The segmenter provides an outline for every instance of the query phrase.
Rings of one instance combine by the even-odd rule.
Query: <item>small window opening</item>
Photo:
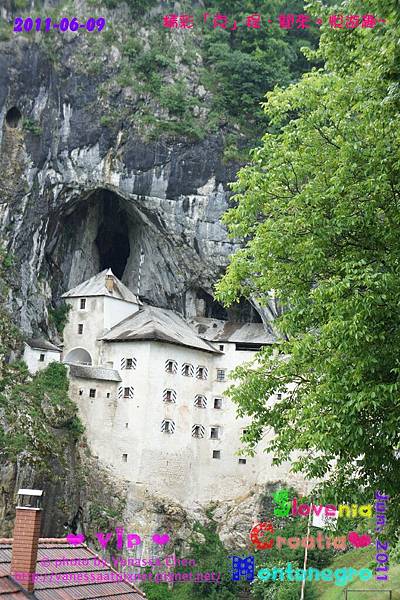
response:
[[[220,351],[224,351],[224,345],[219,345],[219,349]]]
[[[86,299],[80,299],[80,308],[81,310],[85,310],[86,306]]]
[[[171,420],[166,420],[166,419],[162,421],[161,426],[161,431],[164,433],[169,434],[173,434],[175,430],[175,423]]]
[[[213,454],[212,455],[213,459],[220,459],[221,457],[221,451],[219,450],[213,450]]]
[[[239,464],[246,464],[247,460],[246,462],[246,459],[242,458],[239,458],[238,461]]]
[[[122,461],[126,463],[127,461],[127,457],[129,456],[125,453],[123,454],[122,455]]]
[[[225,381],[225,370],[223,369],[217,369],[217,381]]]
[[[84,391],[83,389],[79,389],[79,396],[82,396]]]
[[[45,358],[45,354],[40,354],[39,359],[40,362],[44,362]]]
[[[128,428],[129,424],[127,423],[125,423],[125,428]]]
[[[182,365],[182,375],[189,377],[193,377],[194,369],[193,365],[185,363],[185,364]]]
[[[126,387],[122,387],[121,385],[118,390],[118,398],[128,398],[133,399],[134,397],[134,389],[132,386]]]
[[[78,334],[83,334],[83,324],[78,324]]]
[[[207,407],[207,400],[205,396],[201,395],[196,395],[194,402],[194,406],[198,408],[202,408],[203,409]]]
[[[121,369],[135,369],[137,363],[136,358],[132,358],[132,357],[127,358],[123,357],[122,359],[121,357]]]
[[[206,367],[198,366],[196,370],[196,377],[197,379],[206,380],[208,376],[208,370]]]
[[[89,392],[89,397],[94,398],[96,397],[96,389],[90,389]]]
[[[177,362],[173,360],[170,359],[166,361],[165,366],[165,370],[167,373],[176,374],[177,372]]]
[[[176,401],[176,394],[175,390],[170,389],[166,389],[163,393],[163,401],[166,402],[175,403]]]
[[[222,409],[222,398],[215,398],[214,401],[214,409]]]
[[[277,399],[279,402],[282,398],[282,393],[278,393],[277,395]]]
[[[204,426],[200,425],[193,425],[192,430],[192,437],[197,438],[204,438],[205,430]]]
[[[219,427],[211,427],[210,433],[210,437],[211,439],[218,440],[219,438]]]
[[[109,398],[110,398],[110,392],[107,392],[107,393],[106,397]]]

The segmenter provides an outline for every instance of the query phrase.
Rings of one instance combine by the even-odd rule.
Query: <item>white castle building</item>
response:
[[[224,392],[230,384],[229,374],[235,367],[251,359],[259,348],[275,341],[261,323],[237,323],[202,317],[187,321],[172,311],[143,304],[109,269],[102,272],[62,295],[70,306],[69,319],[64,331],[63,362],[69,364],[70,396],[77,403],[92,451],[120,477],[130,482],[134,488],[162,494],[184,504],[228,499],[247,493],[256,484],[288,478],[288,465],[273,467],[269,456],[262,452],[266,439],[255,457],[238,456],[238,451],[244,446],[240,439],[249,422],[248,418],[237,418],[235,406]]]

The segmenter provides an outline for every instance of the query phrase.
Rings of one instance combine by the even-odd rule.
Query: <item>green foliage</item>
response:
[[[226,274],[218,286],[218,298],[229,305],[243,295],[250,296],[267,306],[272,289],[285,310],[276,323],[281,335],[278,346],[282,356],[269,347],[259,353],[258,362],[235,369],[236,386],[231,388],[230,397],[237,403],[239,414],[253,416],[248,436],[253,450],[266,428],[273,428],[277,436],[267,445],[278,463],[291,458],[294,471],[302,470],[308,477],[328,477],[334,498],[342,501],[348,496],[361,497],[378,488],[391,495],[391,507],[398,506],[400,469],[400,386],[399,373],[400,319],[399,256],[400,150],[398,120],[400,105],[399,19],[393,3],[376,0],[369,4],[369,11],[389,20],[390,26],[339,33],[325,26],[317,59],[324,61],[324,67],[304,76],[298,84],[269,93],[265,108],[267,118],[275,130],[264,135],[263,146],[253,152],[253,163],[241,171],[235,186],[235,206],[224,216],[231,235],[242,242],[244,247],[235,253]],[[353,15],[361,5],[355,0],[348,0],[342,11]],[[281,400],[274,403],[265,399],[286,390]],[[320,11],[316,2],[311,10]]]
[[[190,592],[192,587],[191,584],[178,582],[172,589],[168,588],[167,584],[163,583],[143,583],[143,590],[146,594],[147,600],[191,600]]]
[[[1,21],[0,22],[0,42],[7,41],[11,40],[11,29],[9,25],[3,20]]]
[[[286,85],[298,79],[302,73],[309,69],[309,64],[300,50],[301,46],[316,47],[319,35],[315,27],[303,30],[290,31],[279,28],[278,15],[282,13],[291,13],[298,14],[304,12],[304,0],[250,0],[243,2],[228,2],[212,0],[205,3],[207,12],[211,15],[202,28],[205,69],[202,80],[205,86],[213,92],[213,101],[212,112],[218,114],[220,119],[239,124],[241,128],[253,137],[262,132],[268,124],[268,120],[263,112],[260,104],[263,100],[266,92],[273,89],[277,85]],[[212,19],[216,13],[230,15],[230,24],[226,30],[211,27]],[[260,29],[252,29],[245,26],[247,16],[258,12],[262,18],[262,25]],[[197,12],[197,19],[202,23],[204,10],[200,8]],[[228,31],[233,24],[233,17],[239,25],[235,32]],[[267,31],[264,27],[268,23]],[[270,25],[268,19],[273,21]]]
[[[102,4],[108,8],[114,8],[123,3],[127,5],[133,16],[137,16],[141,15],[157,4],[157,0],[123,0],[123,2],[120,0],[102,0]]]
[[[49,319],[50,323],[54,324],[59,335],[62,336],[64,328],[68,321],[68,316],[72,306],[64,302],[62,302],[59,306],[55,308],[51,307],[48,309]]]
[[[30,3],[29,0],[11,0],[11,9],[15,11],[16,10],[23,10],[29,7]]]
[[[20,464],[29,464],[36,467],[38,471],[49,472],[50,468],[49,461],[53,458],[63,459],[62,442],[55,433],[55,429],[63,429],[70,432],[73,440],[77,440],[83,432],[83,427],[77,415],[77,406],[68,398],[68,384],[67,371],[65,366],[55,362],[51,363],[44,369],[31,378],[25,364],[16,362],[3,367],[3,377],[0,383],[0,405],[4,419],[0,425],[0,437],[2,441],[0,456],[10,460],[19,459]]]
[[[29,117],[24,117],[22,121],[22,125],[23,129],[30,132],[34,135],[41,135],[42,131],[42,129],[39,124],[36,120]]]
[[[170,591],[165,584],[145,583],[143,589],[150,600],[171,600],[176,598],[180,600],[204,599],[221,600],[236,600],[240,595],[249,591],[249,584],[245,582],[231,582],[230,570],[232,563],[228,555],[235,554],[242,554],[243,551],[228,551],[223,545],[216,531],[216,525],[209,512],[210,520],[205,526],[198,523],[194,524],[192,537],[190,541],[190,551],[186,557],[196,560],[196,565],[189,569],[193,572],[221,572],[221,579],[218,585],[212,582],[188,583],[177,583]],[[176,572],[188,572],[188,568],[177,568]]]

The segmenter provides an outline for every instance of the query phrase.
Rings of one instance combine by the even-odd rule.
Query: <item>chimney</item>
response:
[[[107,274],[105,278],[105,285],[107,289],[110,293],[113,293],[114,287],[114,278],[112,274]]]
[[[41,490],[23,489],[19,489],[18,494],[18,504],[16,508],[16,517],[13,536],[12,556],[11,567],[11,576],[15,573],[22,573],[26,574],[23,580],[18,578],[20,585],[24,587],[28,592],[32,592],[34,588],[34,583],[32,575],[36,570],[37,555],[41,521],[41,509],[39,505],[43,493]],[[27,497],[27,502],[24,506],[24,501]]]

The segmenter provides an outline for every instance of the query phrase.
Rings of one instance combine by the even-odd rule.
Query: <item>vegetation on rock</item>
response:
[[[277,349],[265,348],[258,356],[258,362],[236,369],[237,386],[231,387],[230,396],[238,405],[239,414],[253,417],[247,437],[252,450],[268,426],[277,433],[268,447],[278,463],[290,459],[294,469],[314,478],[329,477],[331,499],[361,498],[379,488],[391,495],[391,507],[398,506],[400,469],[399,349],[400,331],[399,253],[400,149],[399,127],[400,91],[399,17],[393,1],[370,1],[369,11],[388,20],[389,25],[338,32],[325,26],[316,58],[324,61],[324,67],[303,76],[299,83],[270,93],[265,106],[266,115],[275,130],[264,135],[262,147],[253,152],[251,164],[239,173],[234,204],[224,218],[232,236],[243,242],[218,287],[219,299],[230,305],[244,295],[266,305],[272,291],[286,310],[276,324],[282,334]],[[351,0],[341,5],[346,14],[356,14],[361,3]],[[265,400],[278,393],[283,393],[281,401]]]

